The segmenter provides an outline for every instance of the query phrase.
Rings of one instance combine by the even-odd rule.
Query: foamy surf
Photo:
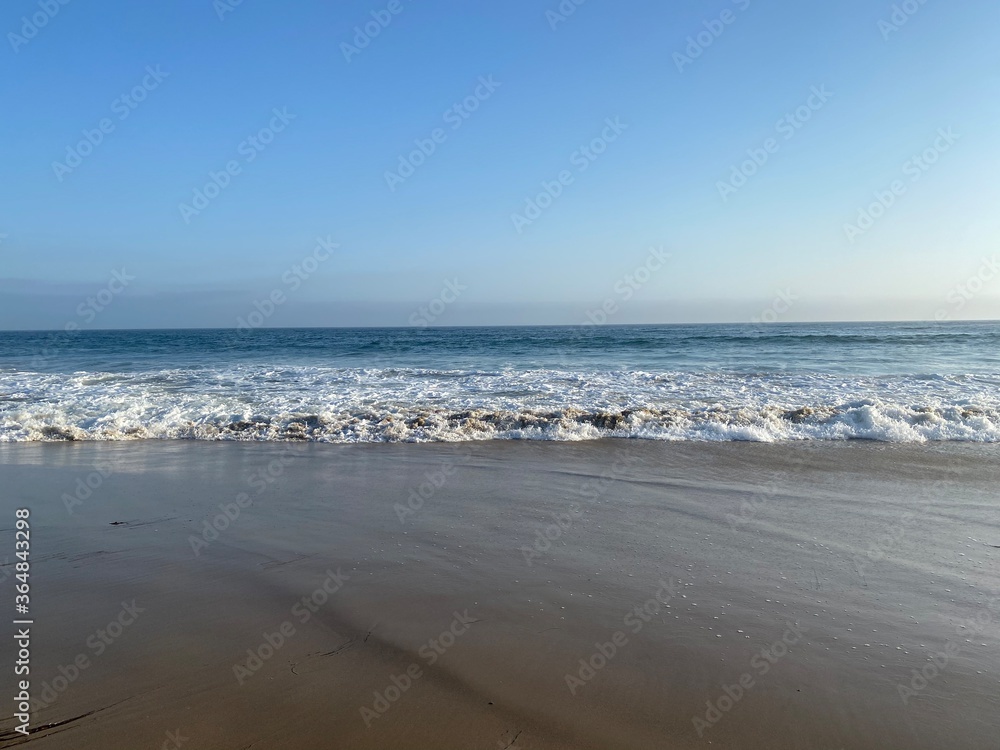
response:
[[[50,333],[0,333],[0,442],[155,439],[358,442],[415,442],[485,440],[591,440],[609,437],[658,440],[747,441],[839,440],[1000,442],[1000,326],[993,324],[907,324],[848,325],[555,327],[456,329],[346,329],[262,330],[241,336],[233,331],[87,331],[53,340]]]
[[[118,440],[161,439],[348,442],[416,442],[506,439],[589,440],[611,437],[662,440],[760,441],[865,439],[892,442],[959,441],[1000,442],[1000,403],[977,378],[939,378],[855,379],[769,375],[530,372],[499,373],[342,371],[321,372],[311,368],[306,372],[244,371],[240,373],[170,372],[123,377],[97,373],[37,376],[30,387],[23,380],[14,389],[10,374],[0,378],[9,389],[0,396],[0,441]],[[848,398],[847,394],[876,390],[897,397]]]

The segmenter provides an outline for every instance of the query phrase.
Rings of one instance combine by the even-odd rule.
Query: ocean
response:
[[[955,441],[1000,442],[1000,323],[929,323],[599,326],[557,327],[307,329],[0,332],[0,442],[75,440],[171,439],[356,442],[408,442],[504,439],[587,440],[609,437],[664,440],[759,441],[867,439],[894,442]]]

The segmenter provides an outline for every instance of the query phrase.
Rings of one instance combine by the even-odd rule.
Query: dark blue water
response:
[[[938,323],[719,325],[461,328],[260,329],[238,333],[233,330],[188,330],[61,332],[0,332],[0,368],[68,372],[79,370],[123,371],[149,370],[174,366],[211,367],[229,362],[352,367],[410,367],[434,369],[621,369],[756,372],[799,371],[854,374],[951,374],[1000,371],[1000,323]]]

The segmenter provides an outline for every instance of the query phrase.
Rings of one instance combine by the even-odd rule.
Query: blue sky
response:
[[[0,328],[230,326],[263,306],[263,325],[408,325],[419,308],[435,302],[433,324],[580,323],[610,302],[609,323],[770,320],[1000,318],[999,187],[992,166],[1000,162],[1000,5],[984,0],[892,4],[857,0],[808,4],[779,0],[475,3],[418,0],[267,3],[260,0],[179,0],[163,5],[12,0],[1,12],[2,175],[0,186]],[[670,260],[649,265],[653,247]]]

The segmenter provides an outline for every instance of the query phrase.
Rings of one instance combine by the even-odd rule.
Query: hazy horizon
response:
[[[440,330],[470,328],[566,328],[589,327],[594,328],[676,326],[765,326],[854,325],[929,324],[933,323],[952,324],[1000,323],[1000,318],[953,318],[937,321],[931,318],[903,318],[893,319],[884,318],[828,319],[804,320],[793,319],[782,320],[769,323],[761,320],[718,319],[709,321],[701,320],[687,320],[592,323],[588,321],[569,322],[495,323],[491,322],[436,324],[420,327]],[[230,325],[202,325],[162,326],[124,325],[122,326],[67,329],[72,333],[130,331],[220,331],[238,327]],[[332,329],[410,329],[418,327],[408,323],[396,324],[369,323],[365,324],[338,324],[322,325],[312,324],[259,326],[260,330],[279,331],[283,330]],[[64,326],[45,328],[15,327],[0,329],[4,333],[58,333],[68,331]]]

